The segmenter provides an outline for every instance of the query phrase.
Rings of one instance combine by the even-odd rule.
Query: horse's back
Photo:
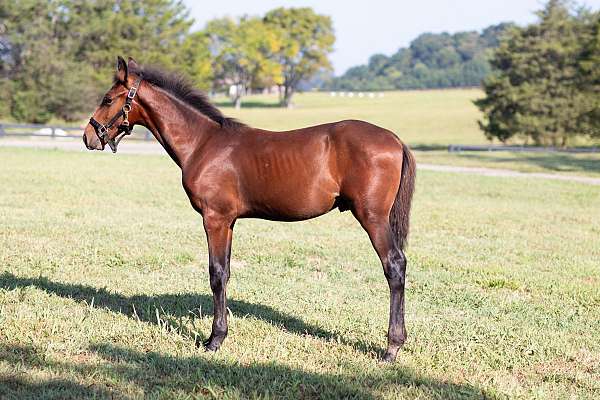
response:
[[[340,186],[344,175],[358,168],[368,168],[374,164],[389,162],[400,165],[402,160],[402,142],[390,131],[367,122],[358,120],[345,120],[284,132],[258,131],[248,138],[241,150],[246,168],[251,167],[253,173],[258,173],[270,178],[281,176],[293,181],[296,177],[304,181],[311,177],[327,175]]]

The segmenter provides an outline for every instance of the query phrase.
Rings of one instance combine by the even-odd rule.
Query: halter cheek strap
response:
[[[107,124],[102,124],[92,117],[90,119],[90,123],[94,129],[97,136],[101,141],[109,145],[113,153],[117,153],[117,146],[123,137],[132,133],[133,126],[129,123],[128,114],[131,110],[133,100],[137,93],[142,78],[139,76],[134,85],[129,90],[123,107],[111,118]],[[122,122],[117,127],[117,134],[112,140],[109,136],[109,131],[113,126],[122,116],[123,118]]]

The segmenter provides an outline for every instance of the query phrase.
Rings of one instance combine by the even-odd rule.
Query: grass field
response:
[[[600,397],[600,283],[599,278],[600,188],[567,182],[470,176],[419,171],[408,259],[407,316],[408,341],[394,365],[381,364],[377,358],[384,349],[388,307],[387,284],[366,235],[348,213],[333,212],[316,220],[291,224],[242,219],[236,226],[229,292],[231,316],[230,335],[218,354],[206,353],[194,347],[194,338],[209,335],[212,306],[208,281],[206,245],[200,218],[191,208],[181,187],[179,169],[165,157],[11,149],[0,148],[0,398],[236,398],[359,398],[370,399],[523,398],[552,399]]]
[[[439,145],[446,146],[450,143],[486,143],[486,139],[479,129],[476,121],[480,114],[471,101],[483,95],[479,89],[465,89],[467,90],[407,91],[385,92],[383,98],[330,97],[329,93],[302,93],[294,96],[295,108],[291,110],[276,108],[276,96],[250,96],[247,102],[248,107],[237,110],[230,107],[227,101],[217,101],[225,113],[239,118],[253,126],[275,130],[288,129],[345,119],[361,119],[392,130],[409,143],[416,145]]]

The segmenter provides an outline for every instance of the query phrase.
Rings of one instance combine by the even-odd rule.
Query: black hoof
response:
[[[214,337],[211,336],[206,340],[202,342],[202,344],[203,348],[207,351],[215,352],[215,351],[219,350],[220,347],[224,338]],[[195,343],[198,345],[199,340]]]
[[[382,358],[382,361],[392,363],[396,360],[397,355],[402,345],[391,345],[390,347],[389,345],[385,353]]]
[[[393,353],[388,351],[386,351],[382,358],[382,361],[387,363],[391,363],[395,362],[396,356],[397,353]]]
[[[203,344],[205,351],[215,352],[219,349],[219,345],[205,341]]]
[[[196,348],[202,348],[206,351],[216,351],[218,350],[220,346],[211,339],[210,338],[206,340],[202,341],[198,336],[195,341],[195,344]]]

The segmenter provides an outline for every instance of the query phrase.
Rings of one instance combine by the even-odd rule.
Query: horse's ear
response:
[[[139,66],[135,60],[131,57],[128,57],[128,69],[131,71],[137,71],[139,70]]]
[[[116,75],[117,79],[121,82],[125,82],[127,81],[128,73],[128,67],[124,59],[120,56],[118,56],[117,61],[117,68]]]

